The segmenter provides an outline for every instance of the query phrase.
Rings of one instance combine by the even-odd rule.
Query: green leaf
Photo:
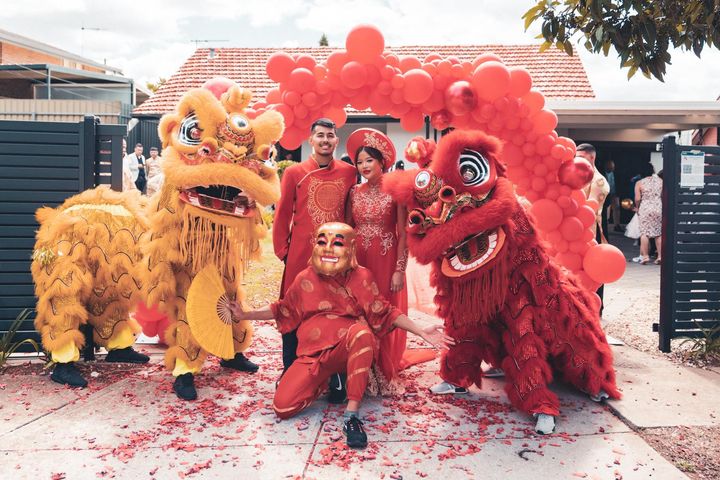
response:
[[[552,42],[546,41],[542,43],[539,48],[539,52],[542,53],[552,46]]]
[[[629,80],[634,76],[638,69],[638,68],[636,65],[629,68],[627,75],[627,79]]]
[[[612,43],[608,40],[604,42],[603,42],[602,46],[603,54],[607,57],[608,55],[611,44]]]
[[[574,54],[573,46],[569,40],[567,40],[563,42],[564,49],[567,55],[569,56],[573,56]]]

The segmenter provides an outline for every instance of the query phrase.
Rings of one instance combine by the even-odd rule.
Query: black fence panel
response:
[[[663,141],[663,232],[661,278],[661,298],[659,330],[659,349],[664,352],[670,352],[672,339],[680,337],[702,337],[720,325],[720,147],[678,146],[672,136]],[[698,186],[688,186],[687,175],[695,174],[698,163],[702,166]]]
[[[145,156],[148,157],[150,148],[155,146],[161,152],[161,143],[158,132],[159,119],[149,118],[141,118],[138,123],[128,134],[128,151],[132,151],[134,146],[138,143],[142,144],[144,149],[143,151]]]
[[[94,117],[86,117],[83,122],[75,123],[56,122],[0,121],[0,232],[0,336],[6,331],[23,309],[34,308],[36,302],[30,268],[30,263],[38,225],[34,216],[36,210],[43,206],[55,207],[71,196],[101,183],[111,184],[114,189],[120,190],[122,182],[122,140],[127,128],[119,125],[98,125]],[[34,317],[30,317],[21,327],[15,339],[38,338],[33,326]]]

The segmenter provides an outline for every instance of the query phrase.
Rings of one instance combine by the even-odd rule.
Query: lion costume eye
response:
[[[477,186],[486,182],[490,176],[490,168],[488,160],[481,154],[477,151],[466,149],[461,154],[458,161],[458,170],[465,186]]]
[[[419,189],[424,189],[429,185],[431,180],[431,176],[429,172],[425,170],[421,170],[416,176],[415,181],[415,187]]]
[[[199,121],[194,113],[191,113],[185,117],[181,123],[178,137],[180,142],[186,145],[197,145],[201,144],[202,130],[199,125]]]
[[[250,125],[248,119],[241,115],[233,115],[229,120],[232,128],[240,132],[240,133],[244,133],[248,130]]]

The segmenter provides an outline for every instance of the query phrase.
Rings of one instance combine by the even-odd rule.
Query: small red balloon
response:
[[[444,130],[448,128],[452,120],[452,116],[448,111],[444,110],[440,110],[432,114],[430,119],[432,127],[438,130]]]

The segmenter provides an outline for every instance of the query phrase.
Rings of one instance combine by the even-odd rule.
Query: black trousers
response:
[[[296,330],[282,335],[282,352],[283,368],[283,372],[287,370],[290,367],[297,357],[297,349],[298,345],[297,332]]]

